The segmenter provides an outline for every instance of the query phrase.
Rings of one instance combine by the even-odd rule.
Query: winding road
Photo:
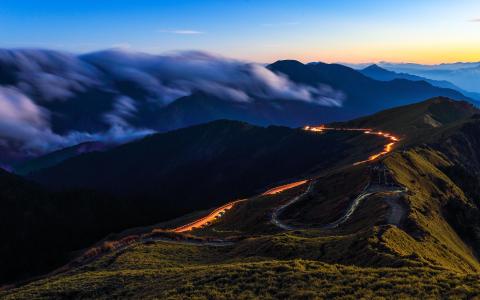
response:
[[[170,231],[178,233],[190,231],[196,228],[200,228],[205,226],[209,224],[216,219],[222,216],[226,211],[230,209],[238,203],[246,201],[246,199],[242,199],[240,200],[236,200],[223,205],[220,207],[215,209],[206,216],[203,217],[192,222],[170,230]]]
[[[295,228],[280,221],[278,217],[286,208],[299,201],[305,196],[310,193],[313,187],[315,181],[311,181],[306,190],[306,191],[299,195],[295,197],[286,203],[276,208],[273,212],[271,218],[271,222],[275,225],[285,230],[294,230]]]
[[[118,252],[126,249],[137,243],[162,242],[176,243],[192,245],[221,247],[233,245],[231,241],[222,240],[208,241],[172,240],[173,239],[158,237],[145,237],[142,236],[131,240],[117,242],[116,246],[110,251],[105,252],[101,251],[88,255],[88,251],[76,259],[64,266],[46,275],[33,278],[24,282],[18,283],[20,285],[52,275],[57,275],[79,267],[88,263],[95,259],[112,251]],[[361,194],[354,199],[343,216],[336,221],[325,226],[326,229],[337,227],[349,220],[360,204],[363,200],[372,195],[378,193],[388,193],[392,195],[385,198],[390,207],[390,212],[388,218],[388,224],[399,225],[406,212],[399,199],[401,194],[407,189],[396,186],[387,186],[385,181],[385,185],[368,185]],[[272,188],[261,194],[263,196],[275,195],[285,191],[308,183],[308,187],[304,192],[278,207],[272,212],[271,223],[284,230],[289,230],[298,229],[283,222],[279,219],[279,215],[288,207],[302,199],[311,192],[316,181],[313,179],[297,181]],[[334,128],[322,126],[307,126],[302,129],[314,132],[335,131],[361,131],[365,134],[372,134],[382,136],[390,141],[384,147],[382,151],[369,157],[365,160],[354,163],[356,165],[374,161],[379,158],[392,151],[394,146],[400,139],[388,133],[364,128]],[[165,231],[169,232],[180,233],[191,231],[196,228],[200,228],[208,225],[213,221],[223,216],[224,213],[238,204],[247,200],[247,198],[230,202],[215,209],[207,215],[187,224],[171,229]],[[91,248],[89,250],[93,250],[97,248]]]
[[[322,125],[320,126],[307,126],[302,129],[314,132],[337,131],[359,131],[369,135],[377,135],[385,138],[389,141],[380,152],[370,156],[365,160],[356,162],[352,165],[357,165],[374,161],[392,151],[394,146],[400,140],[395,136],[387,132],[377,131],[366,128],[355,128],[327,127]],[[286,203],[276,208],[272,213],[271,220],[272,224],[285,230],[291,230],[296,229],[291,226],[286,224],[279,220],[279,216],[286,208],[299,201],[305,196],[310,193],[315,181],[313,180],[302,180],[272,188],[261,194],[262,196],[269,195],[274,195],[296,187],[300,186],[309,182],[308,188],[301,194],[290,200]],[[346,222],[355,211],[361,202],[366,198],[376,193],[384,193],[386,192],[394,194],[403,192],[402,188],[393,189],[390,187],[383,187],[369,184],[361,194],[355,198],[343,216],[336,221],[325,226],[325,228],[334,228]],[[206,216],[187,224],[168,230],[170,231],[180,233],[207,226],[213,221],[221,217],[228,210],[248,199],[243,199],[230,202],[214,210]],[[393,200],[387,202],[392,207],[393,215],[390,219],[396,222],[403,217],[402,206]]]
[[[320,227],[317,229],[334,229],[345,223],[349,220],[360,205],[365,199],[376,194],[382,194],[382,198],[389,206],[389,214],[387,219],[387,223],[397,226],[400,226],[402,219],[406,214],[406,210],[400,200],[400,196],[407,192],[407,189],[398,185],[390,178],[388,170],[385,166],[382,165],[371,168],[375,175],[371,174],[371,178],[369,182],[363,190],[351,203],[343,215],[335,221]],[[286,208],[300,200],[310,192],[314,182],[312,180],[308,188],[305,192],[289,201],[283,205],[275,209],[272,214],[271,221],[272,224],[285,230],[291,230],[308,229],[289,225],[279,220],[279,216]]]

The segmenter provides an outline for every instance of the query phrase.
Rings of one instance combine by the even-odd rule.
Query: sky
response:
[[[46,48],[81,53],[116,47],[152,53],[162,53],[181,50],[200,50],[245,60],[268,63],[280,59],[295,59],[305,62],[315,61],[356,63],[385,61],[398,62],[414,62],[430,64],[463,61],[480,61],[480,0],[361,0],[174,0],[22,0],[0,0],[0,48]]]

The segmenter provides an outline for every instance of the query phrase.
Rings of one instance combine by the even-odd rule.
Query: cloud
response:
[[[105,131],[94,133],[82,132],[74,131],[69,133],[63,137],[62,144],[56,145],[56,148],[60,148],[72,145],[76,145],[88,141],[101,141],[107,143],[120,144],[124,143],[141,138],[147,135],[155,133],[155,131],[150,129],[142,129],[136,128],[129,126],[124,126],[117,124],[111,127]]]
[[[95,85],[101,84],[100,75],[96,69],[89,65],[84,63],[75,56],[70,54],[54,51],[30,49],[14,50],[8,50],[0,49],[0,67],[3,72],[14,71],[11,76],[16,78],[16,84],[25,94],[38,96],[37,98],[47,101],[61,100],[64,101],[78,92],[84,91],[88,88]]]
[[[20,92],[18,89],[10,87],[0,87],[0,149],[6,153],[2,153],[7,157],[27,157],[40,155],[52,151],[88,141],[101,141],[109,143],[123,143],[155,132],[150,129],[139,129],[131,126],[123,120],[123,117],[130,115],[135,109],[128,98],[119,98],[114,111],[108,118],[112,126],[106,131],[95,133],[72,131],[64,135],[60,135],[52,132],[49,122],[50,113],[45,109],[37,105],[29,98]]]
[[[328,86],[320,84],[314,86],[296,83],[283,74],[273,72],[264,65],[227,58],[209,53],[194,51],[177,52],[166,55],[154,55],[129,51],[125,49],[114,49],[80,56],[53,51],[37,50],[0,50],[0,68],[2,72],[2,80],[6,80],[8,86],[0,86],[0,149],[5,149],[20,156],[33,156],[87,141],[124,142],[155,132],[155,115],[165,106],[182,97],[201,92],[224,101],[243,103],[258,101],[300,101],[327,106],[341,106],[344,95]],[[79,108],[83,113],[75,114]]]
[[[201,31],[188,29],[161,29],[163,30],[159,30],[159,32],[164,33],[176,34],[181,35],[200,35],[206,33]]]
[[[133,116],[137,109],[136,105],[134,100],[126,96],[121,96],[116,99],[114,105],[113,111],[110,112],[105,115],[105,120],[113,127],[117,126],[124,127],[129,127],[128,121],[126,121],[126,118]]]
[[[150,55],[125,51],[115,52],[103,52],[91,55],[86,59],[101,68],[110,70],[113,77],[138,83],[161,105],[166,105],[178,98],[200,91],[213,95],[226,101],[249,102],[255,99],[276,100],[298,100],[328,106],[341,106],[343,95],[323,85],[309,86],[292,82],[286,76],[272,72],[262,64],[249,63],[203,52],[195,51],[189,51],[179,52],[168,55]]]
[[[0,139],[3,143],[5,147],[16,147],[21,151],[27,154],[33,154],[47,150],[51,144],[60,143],[62,139],[51,131],[48,121],[49,113],[44,109],[35,104],[34,102],[15,88],[0,87]]]

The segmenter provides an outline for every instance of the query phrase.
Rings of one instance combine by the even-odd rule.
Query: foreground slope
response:
[[[207,299],[296,299],[341,298],[352,299],[381,297],[388,298],[457,298],[476,296],[480,288],[478,275],[464,275],[436,269],[404,267],[400,268],[367,268],[323,263],[316,260],[295,259],[289,260],[278,260],[267,257],[255,257],[233,260],[224,253],[232,250],[221,248],[163,243],[159,243],[147,245],[139,245],[118,254],[105,257],[94,264],[61,277],[56,277],[32,284],[8,294],[0,294],[7,299],[28,298],[44,299],[55,298],[79,299],[84,298],[109,299],[113,298],[180,299],[190,298]]]

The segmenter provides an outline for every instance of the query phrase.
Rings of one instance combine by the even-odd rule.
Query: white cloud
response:
[[[188,29],[161,29],[163,30],[159,30],[159,32],[164,33],[176,34],[183,35],[200,35],[206,33],[201,31]]]
[[[6,71],[13,70],[18,80],[9,87],[0,87],[0,146],[9,148],[14,153],[30,155],[39,154],[87,141],[97,140],[110,141],[126,141],[152,133],[155,128],[148,128],[147,122],[142,122],[139,112],[154,112],[181,97],[190,95],[196,92],[203,92],[222,100],[240,102],[282,100],[295,100],[327,106],[340,106],[344,98],[342,93],[324,85],[311,86],[294,82],[282,74],[273,72],[264,65],[231,59],[198,51],[179,52],[166,55],[154,55],[117,49],[78,56],[43,50],[0,50],[0,64]],[[57,123],[51,124],[59,119],[68,121],[70,110],[61,110],[70,103],[58,105],[49,101],[84,101],[82,97],[71,98],[85,91],[101,91],[111,96],[105,97],[101,107],[83,116],[94,125],[90,128],[105,128],[101,130],[88,128],[91,132],[77,132],[74,125],[66,122],[58,132],[51,129],[58,128]],[[52,107],[50,112],[43,107]],[[120,88],[120,82],[124,89]]]
[[[112,126],[117,126],[128,127],[129,125],[125,118],[132,117],[137,110],[137,108],[134,100],[126,96],[122,96],[117,98],[114,104],[113,111],[106,114],[104,119]]]
[[[56,135],[51,131],[48,120],[49,115],[47,111],[38,106],[30,99],[15,88],[0,87],[0,139],[5,143],[12,143],[17,145],[24,153],[41,152],[46,149],[52,144],[61,142],[62,138]]]
[[[188,95],[196,91],[202,91],[215,96],[226,101],[246,102],[258,98],[269,100],[273,99],[298,100],[328,106],[340,106],[343,99],[343,95],[324,86],[309,86],[292,82],[282,74],[276,74],[263,65],[230,59],[208,53],[195,51],[188,51],[173,54],[160,56],[129,52],[101,53],[91,59],[103,69],[114,70],[113,75],[137,83],[154,95],[158,102],[163,105],[167,104],[180,97]]]

